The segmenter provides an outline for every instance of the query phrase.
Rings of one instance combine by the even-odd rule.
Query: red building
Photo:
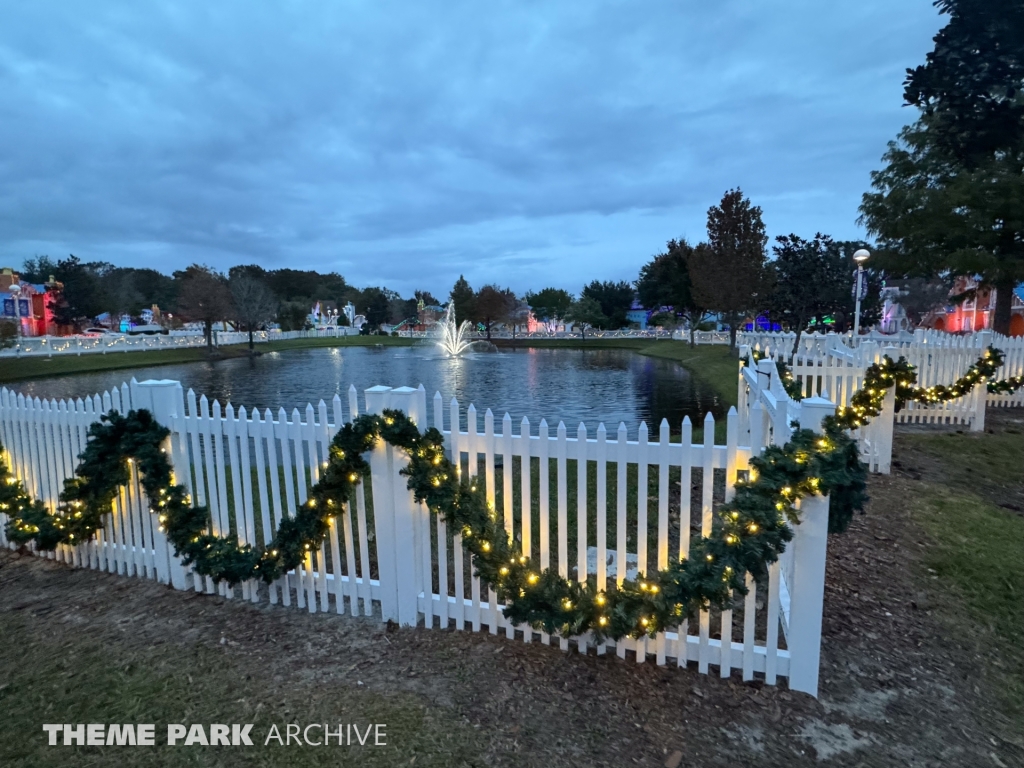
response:
[[[974,297],[957,304],[934,310],[924,318],[923,325],[930,328],[951,333],[967,333],[991,328],[996,301],[996,288],[978,287],[978,283],[973,279],[962,277],[956,280],[950,294],[952,296],[961,295],[969,291],[975,291]],[[1010,336],[1024,336],[1024,283],[1016,288],[1012,301],[1010,331]]]
[[[18,322],[22,336],[57,335],[58,329],[53,320],[53,314],[49,306],[63,287],[50,276],[49,282],[42,284],[27,283],[20,280],[20,276],[10,268],[1,268],[0,273],[0,318]]]

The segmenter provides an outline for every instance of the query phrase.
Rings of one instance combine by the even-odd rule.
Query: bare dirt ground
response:
[[[318,615],[179,592],[155,584],[67,567],[34,557],[0,552],[0,712],[12,713],[32,702],[35,709],[14,718],[22,730],[16,750],[0,715],[0,729],[11,765],[39,765],[52,755],[31,745],[45,740],[40,723],[72,719],[63,702],[82,697],[88,677],[62,660],[101,647],[103,664],[146,671],[200,689],[199,698],[185,697],[197,723],[211,704],[201,697],[241,698],[220,711],[237,723],[262,712],[278,722],[322,722],[336,715],[337,702],[351,702],[357,713],[417,712],[404,732],[401,717],[390,727],[386,765],[433,765],[514,766],[945,766],[1024,766],[1024,742],[1019,725],[1004,715],[985,668],[984,642],[956,624],[956,599],[944,596],[919,563],[927,541],[912,523],[907,501],[930,470],[915,458],[915,469],[870,479],[871,504],[847,534],[830,538],[820,698],[696,672],[576,653],[469,632],[389,628],[372,619]],[[132,765],[130,754],[97,751],[85,765]],[[198,764],[257,764],[236,751]],[[68,669],[57,683],[33,686],[32,679]],[[160,683],[172,712],[177,683]],[[897,458],[909,459],[898,440]]]

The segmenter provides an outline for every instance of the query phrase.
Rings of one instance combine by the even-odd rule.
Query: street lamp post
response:
[[[854,253],[853,257],[857,265],[857,278],[855,296],[855,312],[853,336],[854,343],[856,344],[859,335],[860,325],[860,319],[863,278],[863,264],[870,256],[870,252],[865,249],[859,249]]]

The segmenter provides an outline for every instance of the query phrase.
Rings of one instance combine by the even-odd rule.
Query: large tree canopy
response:
[[[460,323],[464,321],[476,322],[475,292],[462,274],[453,286],[450,295],[450,300],[454,305],[454,310],[456,322]]]
[[[863,195],[861,220],[891,254],[887,265],[893,273],[904,276],[981,275],[983,284],[997,288],[993,327],[1000,333],[1008,334],[1014,286],[1024,278],[1024,150],[996,153],[968,168],[936,142],[931,127],[932,118],[927,117],[902,131],[899,142],[891,142],[883,159],[887,167],[871,174],[874,191]]]
[[[104,272],[109,265],[98,262],[82,262],[77,256],[71,255],[66,259],[59,260],[53,271],[55,279],[65,287],[51,304],[54,320],[59,325],[71,326],[91,323],[94,318],[110,308],[110,297],[103,279]]]
[[[173,274],[179,285],[178,310],[190,321],[203,323],[204,333],[208,348],[212,348],[212,328],[214,323],[224,320],[233,314],[234,310],[230,291],[225,277],[208,266],[193,264],[185,270]]]
[[[694,330],[706,314],[706,308],[698,304],[694,296],[689,263],[695,248],[683,238],[668,241],[665,252],[656,256],[641,268],[637,284],[637,291],[640,302],[648,309],[657,310],[663,307],[671,307],[674,313],[685,317],[690,328],[691,346],[693,342]],[[707,248],[704,243],[697,248]]]
[[[980,276],[983,284],[997,289],[993,326],[998,332],[1009,333],[1013,287],[1024,278],[1024,0],[939,0],[934,4],[951,20],[934,38],[935,46],[923,65],[909,71],[905,86],[906,102],[923,110],[919,121],[905,128],[883,157],[886,167],[872,174],[873,191],[863,196],[861,221],[893,255],[890,266],[897,276]]]
[[[579,300],[573,303],[566,314],[566,318],[580,327],[583,339],[585,341],[587,328],[596,327],[600,328],[607,327],[608,318],[602,311],[600,303],[591,296],[583,295]]]
[[[541,290],[536,293],[529,292],[524,296],[524,300],[529,306],[536,318],[545,322],[561,320],[565,318],[566,314],[573,303],[573,295],[566,290],[550,287]]]
[[[828,236],[818,232],[810,242],[794,234],[778,237],[772,249],[776,258],[771,264],[775,279],[770,304],[773,316],[785,323],[796,332],[793,353],[798,348],[800,336],[812,319],[822,323],[826,316],[833,316],[849,302],[850,278],[840,246]]]
[[[938,146],[951,154],[966,167],[970,168],[991,158],[994,153],[1021,148],[1024,144],[1024,6],[1024,0],[937,0],[934,4],[950,21],[934,38],[934,50],[927,55],[926,64],[908,70],[904,95],[907,104],[917,106],[930,118],[930,129]]]
[[[616,329],[624,327],[627,322],[627,314],[632,305],[635,292],[631,284],[625,281],[614,282],[594,280],[585,287],[581,293],[581,298],[591,298],[597,302],[605,319],[592,324],[603,328]]]
[[[516,306],[517,299],[512,291],[508,289],[502,289],[493,284],[484,286],[475,296],[475,308],[477,319],[484,327],[487,339],[491,340],[491,331],[494,326],[507,322],[510,318]]]
[[[711,207],[708,212],[708,248],[695,248],[689,262],[695,301],[710,310],[721,313],[730,327],[730,346],[734,348],[737,328],[747,315],[757,312],[766,307],[770,285],[770,273],[767,267],[766,236],[760,207],[752,205],[738,188],[726,192],[719,205]]]

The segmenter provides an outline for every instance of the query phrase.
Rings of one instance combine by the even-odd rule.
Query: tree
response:
[[[937,308],[942,307],[949,301],[951,287],[949,283],[940,279],[930,279],[917,277],[896,281],[892,286],[899,289],[898,303],[902,306],[908,320],[915,326],[920,324],[928,313]]]
[[[924,65],[908,71],[904,95],[907,103],[922,110],[919,120],[902,131],[883,157],[886,169],[872,173],[872,191],[863,195],[861,220],[895,256],[892,271],[905,277],[980,277],[983,286],[997,289],[992,328],[1001,333],[1009,333],[1013,288],[1024,276],[1024,141],[1024,4],[1019,0],[994,3],[983,0],[939,0],[934,4],[951,20],[934,38],[935,44]]]
[[[482,287],[475,297],[475,309],[477,319],[484,325],[487,341],[491,341],[491,331],[493,326],[507,322],[516,304],[517,299],[512,291],[508,289],[501,289],[492,284]]]
[[[455,283],[451,291],[449,300],[454,304],[454,311],[457,323],[466,320],[471,322],[475,322],[477,318],[475,304],[475,293],[462,274]]]
[[[674,312],[658,312],[648,317],[648,325],[665,329],[672,329],[676,327],[677,317]],[[693,328],[691,325],[691,346],[693,343]]]
[[[637,285],[637,294],[642,305],[655,311],[663,307],[671,307],[676,315],[681,315],[686,319],[690,329],[690,345],[694,345],[694,332],[706,314],[706,310],[695,301],[689,270],[689,261],[694,250],[684,238],[668,241],[665,252],[656,256],[641,268]]]
[[[416,318],[417,314],[417,303],[415,299],[407,300],[397,296],[389,300],[389,322],[393,325],[397,325],[410,318]]]
[[[108,265],[97,262],[83,263],[77,256],[71,255],[66,259],[59,260],[53,273],[56,280],[64,285],[61,292],[49,304],[56,324],[76,326],[84,322],[90,322],[98,315],[105,311],[109,305],[109,299],[104,286],[102,273]]]
[[[241,327],[248,332],[250,353],[254,348],[254,332],[273,319],[277,308],[277,300],[264,281],[246,272],[240,272],[229,278],[228,284],[230,289],[235,317]]]
[[[586,328],[591,327],[605,327],[608,321],[607,317],[602,311],[601,306],[595,298],[588,296],[582,296],[579,300],[573,303],[566,314],[565,319],[569,320],[580,325],[583,340],[585,341]]]
[[[437,306],[441,303],[428,291],[415,290],[414,295],[414,300],[417,304],[421,301],[428,306]]]
[[[833,316],[849,302],[850,279],[840,246],[828,236],[817,233],[811,242],[792,234],[777,237],[773,251],[776,258],[771,264],[774,274],[774,287],[770,299],[772,313],[796,332],[792,354],[798,349],[800,336],[812,319],[820,323],[828,316]]]
[[[58,266],[49,256],[45,255],[27,259],[23,262],[23,267],[20,273],[21,279],[27,283],[31,283],[40,284],[49,282],[51,275],[55,276],[57,272]]]
[[[302,330],[306,329],[310,308],[306,302],[302,301],[285,301],[280,304],[277,315],[282,331]]]
[[[583,288],[580,298],[586,297],[594,299],[601,306],[601,311],[605,318],[598,326],[604,328],[617,329],[625,326],[627,322],[627,315],[632,305],[635,295],[634,289],[630,283],[625,281],[616,282],[595,280]]]
[[[510,311],[507,322],[511,329],[513,341],[516,339],[516,332],[519,327],[528,324],[531,312],[531,308],[525,300],[516,298]]]
[[[1024,3],[1019,0],[935,0],[941,14],[950,16],[948,24],[933,38],[935,48],[927,55],[925,64],[908,70],[904,93],[905,104],[919,107],[928,119],[932,139],[939,150],[953,156],[962,167],[971,171],[1001,153],[1019,151],[1024,145],[1024,51]]]
[[[130,269],[122,270],[114,269],[104,279],[107,286],[107,294],[109,298],[108,309],[115,315],[125,314],[133,318],[138,316],[144,306],[145,298],[138,287],[134,271]]]
[[[524,300],[529,306],[536,318],[545,322],[554,322],[564,319],[567,312],[572,305],[574,299],[572,294],[562,289],[547,287],[536,293],[529,292],[524,296]]]
[[[1024,149],[999,153],[986,160],[977,160],[971,169],[940,148],[926,118],[904,129],[898,142],[891,142],[883,158],[888,167],[872,173],[872,185],[876,191],[863,195],[860,220],[890,253],[887,265],[893,274],[905,277],[980,276],[982,286],[996,288],[996,303],[992,326],[998,333],[1009,334],[1013,289],[1024,277],[1024,179]]]
[[[212,331],[214,323],[223,320],[232,314],[231,295],[225,277],[207,266],[194,264],[183,271],[174,272],[174,277],[179,283],[178,310],[190,321],[203,323],[205,337],[208,349],[212,351]]]
[[[725,192],[720,205],[709,208],[707,225],[708,242],[706,247],[695,247],[689,261],[695,303],[722,314],[730,329],[730,348],[734,349],[738,325],[749,313],[755,313],[766,306],[769,281],[766,253],[767,238],[759,207],[751,205],[739,188]]]
[[[386,288],[378,287],[368,287],[361,292],[362,304],[365,309],[363,313],[371,332],[378,330],[380,325],[387,323],[390,319],[393,299],[399,298],[397,293]],[[357,303],[357,312],[360,305]]]

